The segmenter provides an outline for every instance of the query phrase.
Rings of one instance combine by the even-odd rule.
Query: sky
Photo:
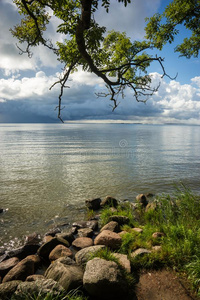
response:
[[[200,125],[200,58],[185,59],[174,52],[174,46],[188,34],[184,28],[180,28],[180,33],[175,40],[175,44],[166,45],[161,52],[155,51],[159,56],[165,58],[164,63],[166,71],[172,78],[178,73],[176,80],[171,80],[167,77],[161,78],[162,72],[161,68],[155,63],[149,68],[152,78],[152,85],[156,86],[160,82],[160,89],[145,103],[138,103],[133,96],[132,92],[127,90],[125,99],[118,99],[120,103],[117,109],[113,113],[109,98],[97,98],[96,94],[104,87],[102,80],[92,73],[86,73],[81,70],[71,75],[68,88],[64,90],[62,116],[65,121],[94,121],[149,123],[175,123]],[[58,122],[56,109],[60,89],[58,85],[49,90],[51,86],[58,78],[63,66],[52,52],[43,46],[35,47],[31,60],[26,54],[20,55],[17,46],[18,40],[11,35],[9,29],[20,22],[20,17],[12,0],[0,0],[0,118],[0,123],[35,123]],[[144,36],[145,17],[150,17],[157,12],[162,12],[164,8],[170,1],[154,0],[149,1],[143,0],[135,0],[125,8],[122,4],[118,4],[116,0],[111,0],[110,14],[106,14],[104,9],[100,9],[94,16],[100,25],[105,25],[109,31],[113,29],[126,32],[131,39],[142,40]],[[61,42],[64,37],[56,34],[56,27],[60,22],[53,16],[52,21],[45,35],[55,42],[56,37]]]

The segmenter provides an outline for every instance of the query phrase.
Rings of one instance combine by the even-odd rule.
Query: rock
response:
[[[119,226],[118,222],[114,221],[110,221],[110,222],[106,224],[106,225],[101,228],[100,232],[102,232],[104,230],[108,230],[114,232],[119,232]]]
[[[79,251],[75,254],[75,259],[76,263],[84,266],[89,259],[91,255],[92,254],[96,252],[101,249],[105,249],[105,246],[103,245],[95,245],[97,246],[93,246],[85,248]]]
[[[139,255],[139,256],[144,255],[151,253],[151,251],[143,248],[138,248],[138,249],[131,253],[131,258],[134,258]]]
[[[127,271],[125,272],[131,273],[131,266],[130,261],[127,256],[127,255],[122,254],[118,253],[113,253],[114,256],[119,260],[119,264]]]
[[[26,281],[30,282],[42,279],[44,279],[46,278],[42,275],[36,274],[35,274],[28,276],[26,279]]]
[[[25,259],[21,261],[14,267],[9,271],[3,279],[3,283],[14,280],[18,280],[25,281],[26,277],[34,274],[34,264],[33,260],[25,258]]]
[[[165,236],[165,234],[161,232],[156,232],[152,234],[152,237],[156,239],[159,238],[161,238]]]
[[[162,246],[158,245],[152,247],[152,251],[158,252],[162,250]]]
[[[56,234],[56,238],[57,237],[67,240],[69,243],[70,245],[74,240],[75,239],[73,234],[71,230],[68,231]]]
[[[48,259],[49,257],[50,252],[58,245],[60,244],[65,246],[68,247],[70,246],[68,242],[66,241],[68,240],[66,240],[58,237],[54,237],[54,238],[45,243],[39,248],[37,252],[39,256],[45,259]]]
[[[16,249],[14,249],[5,253],[4,257],[3,255],[3,260],[0,260],[1,261],[2,261],[9,258],[16,257],[20,259],[21,260],[25,258],[29,255],[35,254],[39,248],[41,246],[33,244],[28,244],[26,245],[25,245]]]
[[[116,215],[111,216],[109,217],[109,221],[113,221],[117,222],[120,226],[127,224],[129,224],[129,220],[130,221],[128,217],[124,216]]]
[[[64,290],[57,282],[51,279],[40,278],[42,279],[38,279],[35,281],[30,281],[22,282],[18,285],[16,290],[15,293],[16,296],[19,296],[23,294],[27,296],[26,297],[30,296],[30,298],[31,300],[33,295],[39,295],[37,294],[43,295],[49,293],[50,293],[56,296],[57,295],[60,293],[62,293]],[[29,298],[25,298],[28,299],[30,299]]]
[[[145,209],[145,212],[150,211],[150,210],[153,211],[157,210],[158,207],[158,203],[154,201],[155,202],[148,203]]]
[[[125,234],[127,234],[127,231],[122,231],[118,233],[120,236],[121,237]]]
[[[94,210],[94,211],[100,209],[101,199],[99,198],[95,198],[97,199],[86,200],[85,203],[88,208]]]
[[[2,300],[6,300],[11,299],[11,297],[17,288],[17,286],[22,282],[18,280],[14,280],[12,281],[0,284],[0,299]]]
[[[45,273],[45,277],[49,279],[50,278],[56,281],[67,291],[78,288],[78,287],[82,286],[83,276],[83,272],[82,268],[69,258],[63,258],[56,260],[54,263],[49,266]]]
[[[136,196],[136,200],[142,207],[146,207],[148,203],[147,197],[143,194],[140,194]]]
[[[76,239],[75,239],[72,244],[72,246],[76,248],[78,250],[80,250],[84,248],[89,247],[93,245],[93,240],[91,238],[85,237],[80,237]]]
[[[83,278],[83,284],[86,291],[92,296],[96,299],[124,299],[124,298],[128,291],[127,283],[122,274],[119,267],[115,262],[111,261],[107,261],[103,259],[99,258],[95,258],[92,260],[88,261]]]
[[[24,260],[27,259],[32,260],[34,264],[34,273],[35,273],[37,269],[38,269],[41,264],[41,260],[39,256],[37,255],[31,255],[27,256]]]
[[[98,221],[94,220],[90,220],[92,221],[82,221],[73,223],[72,226],[78,228],[76,229],[85,228],[89,228],[95,231],[96,230],[98,229]]]
[[[118,249],[121,246],[122,240],[119,234],[112,232],[108,230],[104,230],[95,238],[94,243],[96,245],[104,245],[114,250],[114,249]]]
[[[61,257],[66,256],[72,258],[73,256],[73,255],[72,251],[68,248],[62,245],[58,245],[50,252],[49,257],[49,259],[50,261],[54,261]]]
[[[19,263],[19,259],[16,257],[12,257],[14,258],[11,258],[1,262],[0,265],[0,276],[3,277],[9,272],[7,271],[10,271],[13,267]]]
[[[103,207],[107,206],[116,208],[118,205],[118,201],[114,198],[110,196],[106,196],[106,198],[102,201],[101,206]]]
[[[45,235],[47,236],[44,236],[43,240],[43,244],[48,242],[54,238],[50,235]]]
[[[25,245],[39,245],[39,244],[41,240],[39,237],[39,235],[35,232],[25,237]]]
[[[54,228],[52,229],[45,234],[45,236],[51,235],[50,236],[54,237],[57,235],[55,234],[61,233],[61,232],[60,228]]]
[[[139,233],[142,233],[143,231],[143,229],[134,227],[133,229],[132,227],[132,231]]]
[[[78,237],[91,237],[92,239],[94,232],[92,229],[88,228],[80,228],[78,231]]]

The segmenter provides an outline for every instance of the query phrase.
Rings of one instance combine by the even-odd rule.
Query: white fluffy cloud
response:
[[[168,82],[163,79],[159,90],[152,98],[148,100],[147,104],[137,103],[133,97],[131,91],[127,91],[126,98],[122,101],[117,109],[112,114],[111,103],[108,98],[97,98],[94,93],[103,87],[100,78],[95,79],[94,75],[87,73],[80,72],[74,75],[70,83],[71,88],[65,90],[63,98],[63,105],[67,107],[63,112],[63,118],[68,120],[73,119],[126,119],[144,122],[146,117],[153,122],[167,122],[170,120],[175,120],[178,122],[194,121],[200,124],[200,77],[193,78],[191,85],[186,84],[182,85],[176,81],[170,81]],[[23,101],[23,108],[32,113],[49,116],[56,118],[56,113],[53,114],[53,110],[57,104],[59,92],[59,85],[55,86],[50,92],[49,87],[56,81],[56,76],[48,76],[42,71],[36,73],[34,77],[19,78],[15,77],[0,80],[0,105],[4,106],[9,105],[9,110],[12,110],[8,101],[12,101],[12,106],[16,106]],[[152,73],[152,84],[156,85],[161,78],[159,73]],[[51,107],[49,113],[47,107]]]

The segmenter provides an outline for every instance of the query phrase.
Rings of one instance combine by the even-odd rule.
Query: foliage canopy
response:
[[[197,56],[199,47],[199,28],[196,13],[199,14],[199,1],[193,0],[174,0],[166,10],[163,16],[157,14],[151,18],[147,28],[147,36],[151,41],[133,41],[127,36],[125,32],[117,32],[113,30],[108,33],[104,26],[100,26],[96,21],[95,14],[101,5],[105,10],[105,13],[109,13],[111,0],[12,0],[16,4],[21,17],[21,23],[15,26],[11,31],[14,36],[17,37],[20,43],[28,43],[25,50],[20,49],[22,53],[26,52],[31,57],[31,48],[42,44],[52,50],[56,54],[59,61],[64,64],[64,70],[61,74],[59,79],[51,88],[56,84],[61,84],[58,107],[58,116],[62,121],[61,114],[62,107],[61,104],[64,89],[71,73],[76,71],[81,68],[85,71],[92,72],[103,80],[108,92],[98,93],[97,96],[102,97],[110,96],[112,102],[113,111],[118,105],[118,96],[124,97],[126,88],[131,89],[137,101],[145,102],[159,88],[151,86],[151,77],[148,73],[148,68],[153,61],[157,61],[160,65],[163,72],[163,76],[166,75],[162,58],[148,54],[147,50],[153,47],[161,48],[167,41],[172,42],[175,34],[177,34],[176,25],[184,22],[185,26],[194,31],[190,40],[184,40],[184,44],[179,46],[176,50],[181,52],[188,57],[192,55]],[[56,17],[59,21],[57,28],[57,32],[59,39],[55,45],[50,40],[45,38],[45,32],[49,24],[52,20],[52,16]],[[125,6],[132,5],[131,0],[118,0],[116,5],[120,5],[120,1]],[[161,19],[164,17],[168,19],[166,25],[161,25]],[[64,38],[60,42],[60,34]],[[179,2],[185,2],[181,6]],[[193,47],[189,46],[193,43]]]
[[[166,42],[172,43],[175,37],[180,31],[178,25],[183,25],[187,30],[187,34],[190,36],[184,38],[181,44],[180,44],[175,47],[175,51],[188,58],[194,57],[198,57],[200,48],[200,0],[173,0],[164,10],[163,14],[155,14],[152,18],[148,19],[149,21],[146,28],[147,38],[151,40],[153,45],[157,48],[161,50]]]

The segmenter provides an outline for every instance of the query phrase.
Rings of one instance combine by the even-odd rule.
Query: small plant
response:
[[[103,259],[110,261],[113,261],[119,265],[119,260],[114,256],[113,252],[112,252],[107,248],[104,248],[100,249],[95,252],[90,255],[88,260],[91,260],[97,257]]]
[[[134,226],[135,222],[134,213],[133,215],[133,210],[130,204],[125,204],[121,203],[123,204],[119,204],[116,209],[110,208],[107,207],[103,209],[101,213],[100,220],[101,226],[103,226],[108,223],[110,219],[109,219],[110,217],[115,215],[119,216],[123,216],[128,217],[129,220],[128,225],[130,226]]]
[[[198,257],[196,257],[194,261],[188,264],[187,264],[185,268],[188,274],[188,278],[192,281],[194,289],[196,290],[198,296],[200,297],[200,258]]]

